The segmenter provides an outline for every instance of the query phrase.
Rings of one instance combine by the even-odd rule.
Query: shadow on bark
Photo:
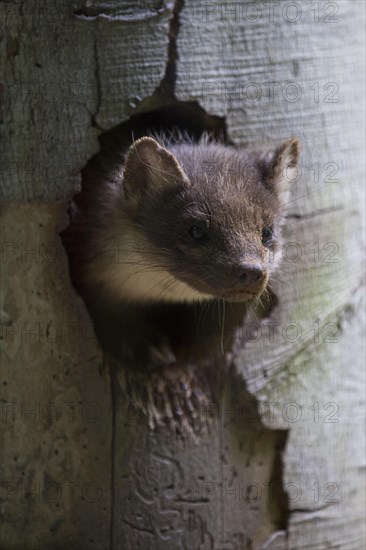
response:
[[[104,182],[113,181],[120,169],[125,154],[133,141],[147,134],[161,132],[175,134],[183,131],[194,140],[199,140],[203,133],[207,132],[223,143],[230,143],[223,118],[208,115],[199,105],[193,102],[179,102],[173,99],[162,107],[152,108],[151,97],[131,119],[100,135],[100,150],[87,164],[82,172],[82,191],[74,197],[69,211],[71,224],[61,235],[68,254],[71,278],[75,287],[84,300],[95,326],[100,343],[109,360],[115,411],[121,403],[126,415],[126,426],[119,428],[114,422],[114,438],[118,439],[118,431],[129,429],[145,434],[146,418],[151,430],[162,437],[167,430],[174,436],[171,444],[174,448],[179,440],[189,442],[207,440],[219,429],[235,441],[244,460],[255,461],[262,455],[270,471],[265,481],[268,487],[265,503],[268,525],[264,530],[269,534],[275,529],[286,529],[288,510],[287,496],[282,489],[282,453],[286,443],[287,432],[267,429],[261,421],[256,401],[246,389],[243,380],[234,373],[233,363],[237,352],[244,347],[247,336],[248,313],[246,304],[227,304],[225,314],[219,301],[210,304],[158,304],[148,308],[118,304],[113,307],[99,303],[96,296],[89,295],[78,282],[78,267],[85,259],[84,254],[95,253],[91,234],[85,247],[85,220],[91,207],[95,208]],[[175,361],[160,369],[148,368],[145,350],[155,345],[156,334],[163,334],[173,349]],[[236,402],[241,411],[249,408],[253,413],[250,419],[244,417],[238,422],[226,417],[224,407],[232,409]],[[267,302],[256,310],[257,319],[268,317],[276,304],[277,297],[269,292]],[[256,539],[254,531],[248,539],[249,549]],[[256,479],[253,471],[249,479]],[[247,496],[249,509],[251,496]]]

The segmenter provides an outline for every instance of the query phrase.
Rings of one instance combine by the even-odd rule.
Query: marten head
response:
[[[281,227],[291,184],[296,176],[300,145],[297,139],[288,139],[272,153],[261,155],[206,141],[199,144],[186,143],[160,144],[152,137],[144,137],[133,143],[126,157],[122,190],[122,215],[130,219],[139,230],[148,248],[153,263],[203,295],[233,301],[244,301],[261,294],[265,288],[272,271],[280,263]]]

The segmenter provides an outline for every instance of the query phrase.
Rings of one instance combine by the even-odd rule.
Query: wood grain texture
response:
[[[97,344],[92,324],[81,301],[70,286],[67,273],[67,259],[58,235],[67,222],[63,207],[33,203],[29,205],[9,204],[2,207],[1,216],[2,275],[7,283],[2,285],[1,352],[1,526],[0,548],[107,548],[110,534],[111,486],[111,406],[109,373],[103,366],[103,358]]]
[[[364,16],[362,2],[319,2],[319,21],[309,2],[298,0],[296,10],[283,11],[288,2],[268,3],[239,2],[211,3],[189,0],[179,3],[174,77],[175,95],[180,100],[196,99],[212,115],[225,115],[230,136],[238,145],[269,148],[291,135],[298,135],[303,143],[302,172],[294,187],[285,232],[284,263],[274,285],[280,304],[258,328],[256,341],[247,342],[235,357],[235,370],[222,384],[223,396],[211,431],[196,441],[179,439],[166,430],[150,431],[144,416],[136,412],[103,365],[102,352],[90,336],[90,320],[68,279],[66,259],[62,249],[46,248],[66,223],[65,204],[5,205],[1,215],[4,228],[2,270],[8,277],[2,285],[2,329],[4,338],[1,365],[2,414],[2,523],[0,549],[17,548],[176,549],[222,550],[364,548],[364,385],[362,332],[364,321],[360,288],[363,280],[364,122],[363,80]],[[2,200],[64,200],[79,187],[81,168],[97,149],[99,133],[123,122],[160,85],[167,63],[172,2],[47,2],[30,0],[22,3],[0,2],[0,11],[7,24],[2,55],[6,65],[3,115]],[[61,328],[61,337],[52,337],[52,323]],[[77,328],[75,340],[70,338],[70,325]],[[215,404],[201,414],[212,415]]]
[[[282,545],[287,548],[327,548],[334,544],[347,548],[361,548],[364,544],[364,501],[362,496],[364,459],[363,432],[364,399],[363,348],[361,332],[364,321],[360,289],[363,285],[364,209],[364,113],[363,92],[364,11],[361,5],[340,1],[332,4],[338,14],[327,20],[333,8],[320,2],[319,23],[307,2],[296,2],[298,10],[286,13],[291,18],[300,17],[297,23],[286,22],[283,10],[285,2],[273,6],[273,23],[263,4],[257,3],[262,16],[251,22],[256,15],[253,11],[244,11],[247,3],[236,5],[212,4],[204,6],[186,2],[180,17],[181,23],[178,44],[181,54],[177,63],[176,93],[180,99],[197,98],[210,113],[226,115],[229,134],[238,143],[256,147],[269,144],[291,134],[299,136],[303,144],[302,173],[294,188],[286,230],[286,239],[290,244],[284,250],[284,262],[274,286],[279,297],[279,306],[268,321],[258,329],[256,340],[246,345],[236,362],[250,390],[261,402],[262,418],[267,420],[267,426],[288,428],[289,436],[285,457],[284,484],[290,494],[289,540]],[[198,38],[194,54],[187,48],[197,34]],[[296,90],[298,101],[293,101],[285,93]],[[250,100],[250,93],[257,93],[256,101]],[[344,58],[353,59],[346,68]],[[317,177],[314,168],[321,169]]]
[[[256,403],[247,393],[241,381],[227,383],[223,380],[224,395],[219,405],[207,404],[198,412],[202,417],[209,416],[213,421],[210,431],[195,441],[189,438],[185,440],[165,429],[147,433],[142,415],[132,415],[129,427],[117,424],[114,475],[116,493],[125,505],[114,506],[114,547],[119,549],[148,548],[158,549],[167,546],[172,549],[189,548],[261,548],[272,534],[283,534],[284,503],[279,495],[280,479],[280,468],[275,467],[286,440],[286,430],[268,429],[262,425],[256,411]]]
[[[1,64],[5,69],[2,82],[3,151],[1,161],[1,189],[0,200],[57,200],[66,198],[80,188],[80,171],[90,156],[98,150],[97,138],[102,128],[106,129],[127,118],[141,98],[150,95],[158,85],[164,73],[166,64],[170,8],[170,3],[161,3],[159,8],[152,7],[150,2],[132,2],[123,9],[118,1],[108,2],[107,17],[103,16],[103,9],[85,9],[85,2],[31,0],[26,2],[0,3],[0,20],[5,22],[3,37],[4,46],[1,51]]]

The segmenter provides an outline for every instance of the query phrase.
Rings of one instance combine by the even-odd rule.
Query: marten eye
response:
[[[206,231],[201,227],[197,225],[194,225],[189,228],[188,233],[192,240],[196,241],[197,242],[203,242],[208,239],[208,236]]]
[[[265,246],[266,245],[270,244],[271,241],[273,236],[273,231],[272,227],[268,226],[264,228],[262,232],[262,242]]]

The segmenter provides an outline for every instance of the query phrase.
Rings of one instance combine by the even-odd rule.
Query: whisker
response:
[[[224,337],[225,319],[225,300],[221,300],[222,302],[223,312],[223,316],[221,332],[221,352],[223,356],[224,354]]]

